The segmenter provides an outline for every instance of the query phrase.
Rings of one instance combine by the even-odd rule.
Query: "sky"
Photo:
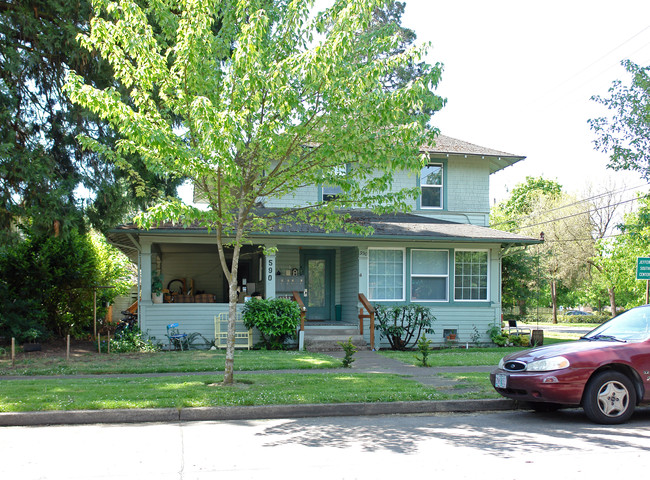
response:
[[[606,109],[589,99],[594,95],[606,96],[613,80],[627,78],[620,62],[625,57],[643,65],[650,65],[650,0],[548,0],[544,1],[506,0],[407,0],[402,25],[415,31],[418,42],[431,42],[427,62],[444,64],[444,72],[437,93],[447,98],[447,105],[433,117],[432,122],[443,134],[478,145],[528,157],[521,162],[492,175],[490,190],[491,202],[503,200],[514,186],[525,181],[525,176],[540,176],[557,181],[568,192],[583,198],[588,183],[595,188],[634,187],[645,185],[638,174],[606,169],[607,155],[594,150],[594,135],[586,120],[606,114]]]

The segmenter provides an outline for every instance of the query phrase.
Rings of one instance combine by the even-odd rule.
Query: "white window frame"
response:
[[[332,195],[336,197],[342,193],[341,187],[328,185],[325,183],[323,183],[320,188],[321,192],[320,198],[321,202],[328,202],[333,200],[326,200],[325,197],[326,194],[325,189],[328,188],[333,188],[340,189],[340,191],[335,193],[330,193],[326,195]],[[344,165],[340,165],[333,167],[333,175],[342,177],[348,174],[348,165],[346,164]]]
[[[440,177],[441,181],[440,185],[427,185],[422,183],[422,169],[420,172],[420,208],[428,210],[442,210],[444,207],[444,175],[445,167],[443,163],[435,162],[429,162],[425,167],[440,167],[441,173]],[[424,188],[435,188],[440,190],[440,206],[427,206],[423,205],[422,201],[423,197],[422,193]]]
[[[367,275],[368,283],[368,299],[374,301],[397,302],[405,302],[406,278],[406,248],[384,247],[369,247],[368,250]],[[402,287],[401,298],[397,299],[375,298],[371,296],[371,278],[370,274],[371,254],[369,253],[373,250],[383,250],[402,251]]]
[[[454,262],[453,266],[454,270],[454,302],[489,302],[491,297],[490,293],[491,289],[490,272],[491,268],[490,267],[491,260],[490,255],[490,249],[456,249],[454,252]],[[486,299],[464,299],[456,297],[456,290],[457,286],[456,281],[456,271],[457,265],[456,258],[457,258],[456,254],[460,252],[484,252],[487,254],[486,267],[487,265],[486,278]]]
[[[411,264],[410,281],[409,288],[410,286],[410,295],[411,301],[415,300],[416,302],[445,303],[449,302],[450,268],[449,264],[450,254],[449,250],[443,249],[411,249],[410,260]],[[417,251],[436,252],[444,252],[447,256],[447,271],[446,275],[434,274],[413,274],[413,252]],[[446,278],[446,294],[445,299],[429,299],[413,298],[413,278]]]

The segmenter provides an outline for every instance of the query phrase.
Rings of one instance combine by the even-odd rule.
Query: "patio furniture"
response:
[[[531,335],[531,331],[529,328],[519,327],[516,320],[508,320],[508,334],[511,335]]]
[[[169,340],[169,350],[176,349],[179,345],[181,350],[184,350],[183,346],[186,342],[187,334],[185,333],[179,333],[178,329],[179,325],[178,323],[174,323],[167,325],[167,336]]]
[[[227,325],[229,313],[222,313],[214,317],[215,325],[215,346],[218,348],[226,348],[227,344],[227,327],[225,332],[221,330],[222,323]],[[235,333],[235,349],[236,347],[251,349],[253,340],[252,329],[237,331]],[[246,344],[237,344],[237,339],[242,339],[246,340]],[[237,317],[237,322],[241,322],[241,316],[238,312]]]

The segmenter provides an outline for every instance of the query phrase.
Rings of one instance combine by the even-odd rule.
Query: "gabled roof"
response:
[[[494,173],[515,163],[526,158],[525,156],[521,156],[477,145],[440,134],[436,138],[436,146],[431,146],[425,145],[420,148],[425,153],[444,155],[448,156],[455,155],[461,155],[487,158],[490,164],[490,173]]]

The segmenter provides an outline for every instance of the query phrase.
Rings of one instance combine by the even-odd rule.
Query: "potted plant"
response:
[[[163,303],[163,298],[162,287],[163,289],[162,280],[162,276],[157,272],[152,275],[152,285],[151,289],[152,293],[152,302],[158,304]]]
[[[28,352],[41,351],[42,349],[41,344],[36,342],[37,338],[41,337],[41,332],[35,328],[31,328],[24,333],[24,337],[29,341],[23,344],[23,351]]]

